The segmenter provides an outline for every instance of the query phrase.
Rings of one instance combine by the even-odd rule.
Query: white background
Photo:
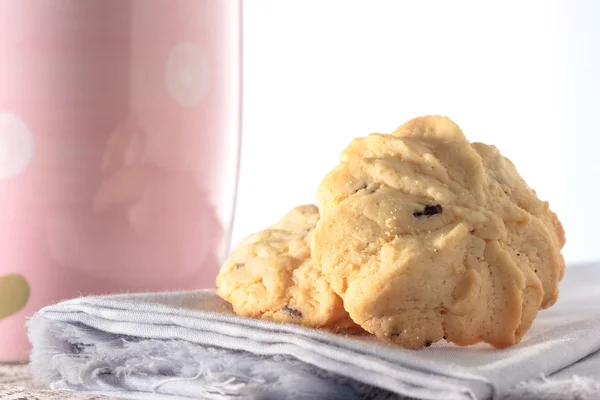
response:
[[[504,154],[513,160],[526,180],[562,219],[567,233],[566,259],[571,262],[600,259],[600,188],[600,129],[600,1],[510,1],[496,2],[452,1],[246,0],[244,8],[244,113],[241,173],[233,243],[239,242],[244,236],[276,221],[294,205],[313,202],[316,188],[323,175],[336,164],[338,154],[352,138],[374,132],[388,133],[405,121],[421,114],[444,114],[458,122],[470,140],[496,144]]]

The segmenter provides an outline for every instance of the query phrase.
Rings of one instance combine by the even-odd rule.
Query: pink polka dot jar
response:
[[[0,362],[27,360],[29,347],[23,322],[44,305],[81,295],[126,292],[177,290],[213,287],[218,268],[228,249],[236,189],[239,154],[241,63],[241,5],[239,0],[0,0]]]

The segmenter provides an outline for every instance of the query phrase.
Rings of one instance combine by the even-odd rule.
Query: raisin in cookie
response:
[[[318,208],[313,205],[303,205],[295,208],[280,220],[279,223],[263,231],[252,234],[242,241],[237,249],[233,251],[224,264],[217,278],[218,294],[232,304],[237,315],[298,324],[313,327],[321,327],[336,331],[352,331],[361,330],[349,317],[339,296],[334,293],[326,280],[315,266],[311,258],[310,245],[310,237],[319,217]]]
[[[321,217],[312,236],[312,254],[334,291],[341,296],[352,319],[368,331],[382,338],[410,348],[427,346],[443,338],[460,346],[484,341],[498,348],[518,343],[533,321],[539,309],[551,306],[558,296],[558,284],[564,273],[564,261],[560,251],[565,242],[564,231],[556,216],[523,181],[510,161],[502,156],[495,147],[477,143],[469,143],[457,125],[446,117],[428,116],[409,121],[390,135],[374,134],[353,140],[341,155],[341,163],[323,179],[317,194]]]

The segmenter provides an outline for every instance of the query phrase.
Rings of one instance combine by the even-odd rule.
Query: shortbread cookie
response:
[[[462,346],[484,341],[498,348],[518,343],[533,321],[539,309],[551,306],[558,296],[558,284],[564,273],[564,261],[560,251],[565,242],[564,231],[556,216],[523,181],[510,161],[502,156],[495,147],[478,143],[470,144],[456,124],[446,117],[428,116],[409,121],[390,135],[374,134],[354,140],[341,155],[341,163],[323,179],[317,194],[321,217],[312,237],[313,258],[329,281],[334,291],[341,296],[352,319],[368,331],[386,340],[411,348],[428,346],[442,338]]]
[[[242,241],[225,262],[217,278],[218,294],[231,303],[237,315],[248,317],[326,328],[334,331],[361,330],[349,317],[339,296],[334,293],[326,280],[315,266],[311,258],[310,245],[310,237],[319,217],[318,208],[313,205],[303,205],[295,208],[280,220],[279,223],[263,231],[252,234]]]

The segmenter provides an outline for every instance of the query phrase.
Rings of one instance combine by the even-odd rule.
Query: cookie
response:
[[[312,236],[312,257],[343,302],[352,319],[366,330],[381,338],[409,348],[428,346],[444,338],[458,345],[468,345],[483,341],[500,348],[518,343],[535,318],[539,309],[551,306],[557,299],[559,282],[563,277],[565,265],[560,251],[565,242],[564,232],[558,218],[523,180],[511,162],[500,154],[495,147],[477,143],[469,143],[458,126],[447,117],[427,116],[408,121],[390,135],[374,134],[353,140],[341,155],[341,162],[321,182],[317,195],[321,218]]]
[[[334,331],[356,331],[361,330],[349,317],[339,296],[332,291],[328,283],[311,259],[310,237],[319,217],[318,208],[313,205],[305,205],[294,208],[276,224],[265,230],[253,234],[244,239],[224,263],[217,278],[218,294],[232,304],[236,314],[245,317],[258,318],[313,327],[325,328]]]

